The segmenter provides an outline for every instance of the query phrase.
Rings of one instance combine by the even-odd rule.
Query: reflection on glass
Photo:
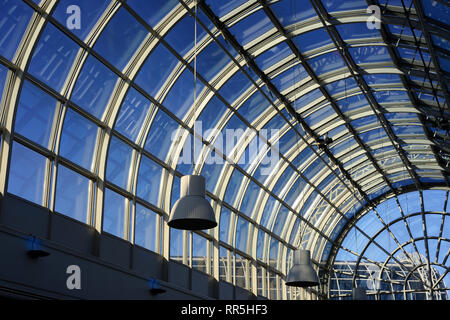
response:
[[[73,62],[80,47],[50,23],[48,23],[33,53],[33,56],[28,71],[42,81],[57,91],[60,91],[72,67]]]
[[[183,262],[183,245],[184,231],[178,229],[170,228],[170,259],[173,260],[180,262]]]
[[[138,134],[139,134],[150,107],[150,101],[143,96],[136,90],[134,88],[130,88],[125,99],[122,104],[121,108],[114,127],[115,129],[126,137],[134,142],[137,142]]]

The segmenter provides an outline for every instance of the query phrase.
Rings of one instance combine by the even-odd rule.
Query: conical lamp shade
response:
[[[367,300],[366,288],[362,287],[355,287],[357,288],[353,288],[352,294],[353,298],[353,300]]]
[[[316,273],[311,264],[310,257],[310,250],[305,250],[297,249],[294,253],[294,264],[288,273],[286,280],[286,286],[304,287],[308,287],[315,286],[319,285],[319,281]]]
[[[200,175],[188,175],[181,178],[180,198],[174,205],[171,212],[168,225],[173,228],[185,230],[203,230],[213,228],[217,226],[213,209],[210,204],[205,198],[205,178]]]

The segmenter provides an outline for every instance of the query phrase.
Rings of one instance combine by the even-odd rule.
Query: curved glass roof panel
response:
[[[97,118],[101,118],[109,100],[117,79],[118,79],[117,75],[96,58],[90,55],[86,60],[74,88],[73,92],[71,96],[71,100],[85,110]]]
[[[448,143],[448,14],[448,6],[442,1],[405,1],[406,11],[401,1],[374,1],[385,16],[379,29],[367,27],[368,3],[362,0],[340,1],[197,1],[197,15],[191,1],[59,1],[44,8],[29,0],[7,1],[0,4],[0,87],[2,91],[1,157],[8,166],[4,177],[5,193],[17,196],[159,254],[266,297],[303,297],[304,291],[289,291],[283,283],[293,251],[300,246],[311,251],[314,265],[321,275],[331,267],[330,286],[322,293],[314,289],[307,293],[315,297],[350,298],[350,290],[338,289],[341,282],[350,289],[355,285],[370,285],[369,296],[378,299],[422,297],[420,271],[405,282],[404,274],[412,265],[438,276],[446,273],[442,250],[448,247],[445,213],[450,155]],[[206,178],[206,190],[219,222],[219,231],[178,232],[167,227],[167,218],[180,193],[180,177],[198,172]],[[268,286],[253,288],[249,266],[253,264]],[[380,292],[374,289],[378,284],[368,281],[368,270],[380,267]],[[216,272],[204,264],[208,255],[222,266]],[[447,291],[438,280],[433,295],[440,298]],[[227,257],[235,260],[229,274],[222,274]],[[75,6],[81,8],[81,28],[76,28]],[[390,275],[403,279],[405,287],[399,287]]]
[[[33,75],[57,91],[60,91],[71,68],[79,48],[76,44],[50,23],[48,23],[34,52],[28,71]]]
[[[134,54],[148,33],[148,32],[127,10],[120,8],[114,15],[100,35],[94,46],[94,50],[98,52],[103,57],[113,64],[117,69],[122,70],[126,65]],[[122,28],[125,24],[128,28]]]
[[[300,49],[300,51],[304,53],[320,47],[323,47],[332,43],[331,39],[327,32],[322,28],[315,30],[305,33],[303,33],[293,38],[292,40],[296,46]]]
[[[137,13],[138,13],[141,18],[152,27],[155,28],[164,17],[176,7],[179,3],[175,0],[160,0],[152,1],[152,10],[148,10],[148,3],[144,0],[130,0],[126,3]]]

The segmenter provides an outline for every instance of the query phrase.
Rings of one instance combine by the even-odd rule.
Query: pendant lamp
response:
[[[203,230],[213,228],[217,226],[213,209],[205,197],[205,178],[198,174],[194,174],[181,177],[180,198],[174,205],[169,218],[168,225],[173,228],[185,230]],[[194,102],[194,114],[196,114],[197,105],[196,92],[197,72],[196,68],[197,48],[197,1],[195,1],[194,14]],[[195,162],[195,143],[194,141],[193,164],[195,170]],[[194,133],[195,131],[195,121],[194,123]]]
[[[310,252],[311,251],[307,250],[298,249],[294,251],[294,264],[288,273],[286,281],[286,286],[304,287],[308,287],[315,286],[319,285],[319,281],[316,273],[311,264],[310,257]]]
[[[213,209],[205,197],[205,178],[200,175],[186,175],[181,178],[180,198],[174,205],[171,212],[168,225],[173,228],[187,230],[201,230],[213,228],[217,226]]]
[[[367,299],[366,288],[362,287],[355,287],[357,288],[353,288],[352,293],[353,300],[365,300]]]

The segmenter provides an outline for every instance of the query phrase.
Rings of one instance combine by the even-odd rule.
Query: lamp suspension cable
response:
[[[197,105],[197,93],[196,95],[197,87],[197,0],[194,0],[194,79],[193,102],[193,115],[194,119],[193,130],[193,154],[192,159],[193,157],[193,163],[194,175],[199,175],[198,169],[196,165],[196,125],[197,119],[196,121]]]
[[[194,86],[193,117],[194,121],[193,126],[193,135],[194,141],[192,161],[193,160],[193,175],[185,175],[181,177],[180,186],[180,198],[176,201],[171,210],[168,223],[169,227],[185,230],[202,230],[214,228],[217,224],[215,217],[215,213],[210,203],[206,198],[206,183],[205,179],[198,171],[196,167],[196,125],[197,99],[196,93],[197,71],[196,58],[197,60],[197,0],[194,0]],[[201,133],[200,140],[201,142]]]

